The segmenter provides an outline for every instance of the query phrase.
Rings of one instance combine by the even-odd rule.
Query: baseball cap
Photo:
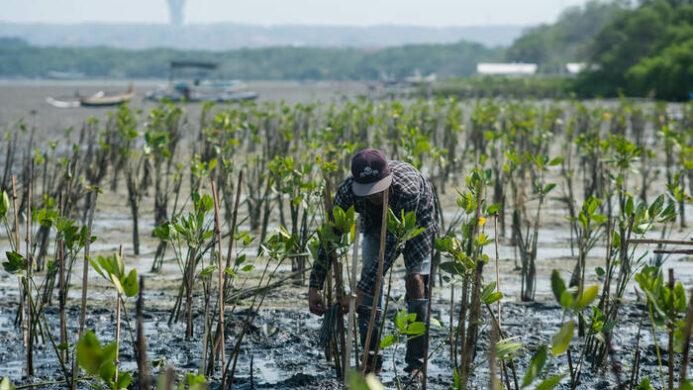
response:
[[[388,161],[383,152],[377,149],[364,149],[355,154],[352,159],[351,166],[351,170],[353,178],[352,187],[353,193],[357,196],[367,196],[382,192],[390,186],[392,182],[392,177]]]

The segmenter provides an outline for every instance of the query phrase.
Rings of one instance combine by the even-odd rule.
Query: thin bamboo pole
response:
[[[632,244],[662,244],[683,245],[693,245],[693,240],[670,240],[650,239],[629,239],[628,242]]]
[[[150,390],[150,375],[149,368],[147,364],[146,343],[143,322],[143,306],[144,284],[144,278],[140,275],[139,286],[139,293],[136,306],[136,317],[137,337],[136,348],[135,348],[139,377],[138,384],[140,390]]]
[[[385,253],[385,245],[387,229],[388,207],[389,196],[388,198],[389,188],[382,192],[382,215],[380,241],[376,282],[373,293],[373,301],[364,346],[363,344],[362,367],[362,371],[365,373],[368,367],[368,357],[370,348],[369,348],[376,317],[376,312],[380,296],[381,285],[382,285],[384,259]],[[375,360],[377,357],[373,356]]]
[[[358,339],[358,335],[355,327],[356,321],[355,317],[356,313],[355,303],[357,298],[355,294],[357,272],[360,230],[358,217],[355,222],[352,261],[351,268],[350,285],[349,306],[346,338],[346,358],[344,366],[346,368],[351,368],[351,351],[353,347],[353,341]],[[348,386],[348,371],[344,377],[344,383],[345,387]],[[355,362],[358,362],[358,352],[356,351],[355,356]]]
[[[116,292],[116,322],[115,341],[116,345],[115,354],[115,363],[114,382],[118,384],[118,377],[119,357],[120,335],[121,311],[121,298],[120,293]],[[119,248],[118,254],[122,262],[124,254],[122,243]]]
[[[32,276],[34,265],[31,253],[31,235],[32,213],[31,209],[32,203],[32,189],[33,167],[33,163],[32,161],[27,184],[27,204],[26,233],[25,244],[26,242],[27,278],[27,282],[25,290],[27,301],[27,310],[26,315],[28,326],[28,331],[26,365],[26,374],[30,377],[34,376],[33,361],[33,347],[34,333],[33,335],[34,323],[32,296],[30,283]]]
[[[87,288],[88,278],[88,273],[90,249],[94,212],[96,206],[98,195],[98,190],[92,190],[93,200],[90,206],[87,228],[87,237],[85,241],[83,266],[82,283],[81,305],[80,322],[78,336],[78,340],[83,335],[84,330],[86,315]],[[76,388],[76,381],[78,370],[76,358],[73,357],[72,376],[72,380],[71,385],[73,390]]]
[[[224,321],[224,287],[223,276],[224,272],[222,260],[222,241],[221,226],[219,208],[219,202],[216,185],[213,180],[211,183],[214,203],[215,217],[215,231],[217,238],[218,251],[217,255],[218,261],[218,281],[219,317],[218,321],[219,325],[219,335],[220,345],[219,349],[221,356],[222,383],[221,388],[225,387],[226,374],[225,376],[225,337],[224,332],[225,328]],[[233,241],[234,234],[232,230],[230,240]]]
[[[435,256],[435,241],[436,237],[435,232],[432,234],[430,266],[428,279],[427,306],[427,314],[425,326],[426,331],[425,336],[426,337],[424,349],[424,362],[422,372],[422,390],[426,390],[427,386],[427,372],[429,356],[428,356],[430,345],[430,323],[432,308],[432,292],[434,285],[433,278],[434,280],[433,269],[433,260]]]

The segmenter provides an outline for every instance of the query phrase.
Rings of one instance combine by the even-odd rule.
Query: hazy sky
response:
[[[253,24],[329,24],[352,25],[397,24],[439,26],[455,26],[497,24],[514,24],[529,25],[554,21],[563,8],[584,4],[586,0],[281,0],[187,0],[185,8],[185,23],[234,22]],[[1,0],[0,20],[14,22],[37,22],[60,23],[97,22],[168,23],[169,15],[166,0]]]

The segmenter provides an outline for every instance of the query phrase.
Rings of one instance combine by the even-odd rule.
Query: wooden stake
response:
[[[146,341],[143,326],[143,306],[144,284],[144,280],[143,276],[140,276],[139,285],[139,293],[136,306],[136,312],[137,342],[135,348],[139,377],[138,384],[140,390],[150,390],[150,372],[147,364]],[[168,377],[168,370],[167,372],[167,379]]]
[[[219,349],[221,356],[222,383],[221,388],[225,387],[226,374],[225,376],[225,337],[224,332],[225,328],[224,321],[225,314],[224,305],[224,287],[223,276],[224,272],[221,253],[222,244],[221,225],[220,221],[219,204],[218,196],[215,182],[213,180],[211,184],[214,203],[215,217],[215,231],[217,238],[218,254],[217,252],[218,264],[218,287],[219,291],[218,295],[219,303],[219,317],[218,321],[219,325],[219,335],[220,345]],[[231,242],[233,242],[234,231],[231,231]],[[206,350],[206,345],[204,347]]]
[[[365,374],[368,367],[368,362],[369,348],[376,317],[376,311],[379,301],[383,275],[383,271],[385,251],[385,246],[387,230],[388,206],[389,196],[388,198],[389,188],[382,192],[382,214],[381,227],[380,242],[377,273],[376,278],[375,291],[373,291],[373,301],[364,346],[363,344],[362,367],[363,374]],[[373,359],[378,359],[375,355]]]
[[[60,328],[60,343],[63,345],[67,345],[66,309],[66,289],[65,282],[66,284],[65,275],[65,249],[64,242],[61,238],[58,242],[59,270],[59,306]],[[59,215],[63,217],[63,208],[62,191],[59,196]],[[67,362],[67,349],[63,349],[60,353],[63,362]]]
[[[90,205],[89,216],[87,226],[87,236],[85,241],[83,266],[82,285],[80,323],[78,336],[78,340],[82,335],[84,331],[86,313],[87,289],[88,281],[88,272],[89,264],[90,246],[92,231],[94,212],[96,206],[98,195],[98,189],[92,189],[93,201]],[[77,364],[77,360],[73,356],[73,363],[72,382],[71,380],[72,389],[75,389],[78,369]]]
[[[27,275],[27,280],[25,288],[25,292],[27,297],[27,315],[26,315],[28,326],[26,372],[29,377],[34,376],[33,361],[33,341],[34,337],[33,332],[34,327],[33,308],[31,286],[31,281],[34,265],[31,253],[31,235],[32,213],[31,209],[32,199],[33,162],[32,161],[29,175],[27,189],[27,200],[26,238],[25,241],[26,245]]]
[[[117,383],[118,381],[119,352],[120,336],[121,309],[121,298],[119,293],[117,291],[116,296],[116,324],[115,341],[116,345],[115,354],[115,365],[114,382]],[[124,256],[122,243],[119,248],[119,256],[121,261],[123,261],[123,256]]]
[[[434,280],[433,269],[433,260],[435,256],[435,241],[436,237],[435,232],[432,235],[431,250],[430,269],[429,269],[427,302],[427,316],[425,326],[426,331],[425,336],[426,337],[424,351],[424,361],[422,371],[422,390],[426,390],[427,386],[427,376],[428,356],[430,345],[430,323],[432,308],[432,292],[434,285],[433,278]]]
[[[358,339],[357,331],[355,327],[356,321],[356,310],[355,305],[357,297],[355,294],[357,273],[358,257],[360,233],[359,219],[357,218],[355,222],[355,233],[354,238],[352,259],[350,283],[349,307],[346,336],[346,359],[344,365],[346,373],[344,376],[344,383],[345,387],[348,386],[348,372],[347,368],[351,369],[351,351],[353,347],[353,341]],[[355,362],[358,362],[358,351],[355,354]]]

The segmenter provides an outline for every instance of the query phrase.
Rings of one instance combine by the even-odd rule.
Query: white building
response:
[[[476,72],[481,75],[499,75],[514,76],[533,75],[537,72],[538,64],[530,63],[479,63],[478,62]]]

